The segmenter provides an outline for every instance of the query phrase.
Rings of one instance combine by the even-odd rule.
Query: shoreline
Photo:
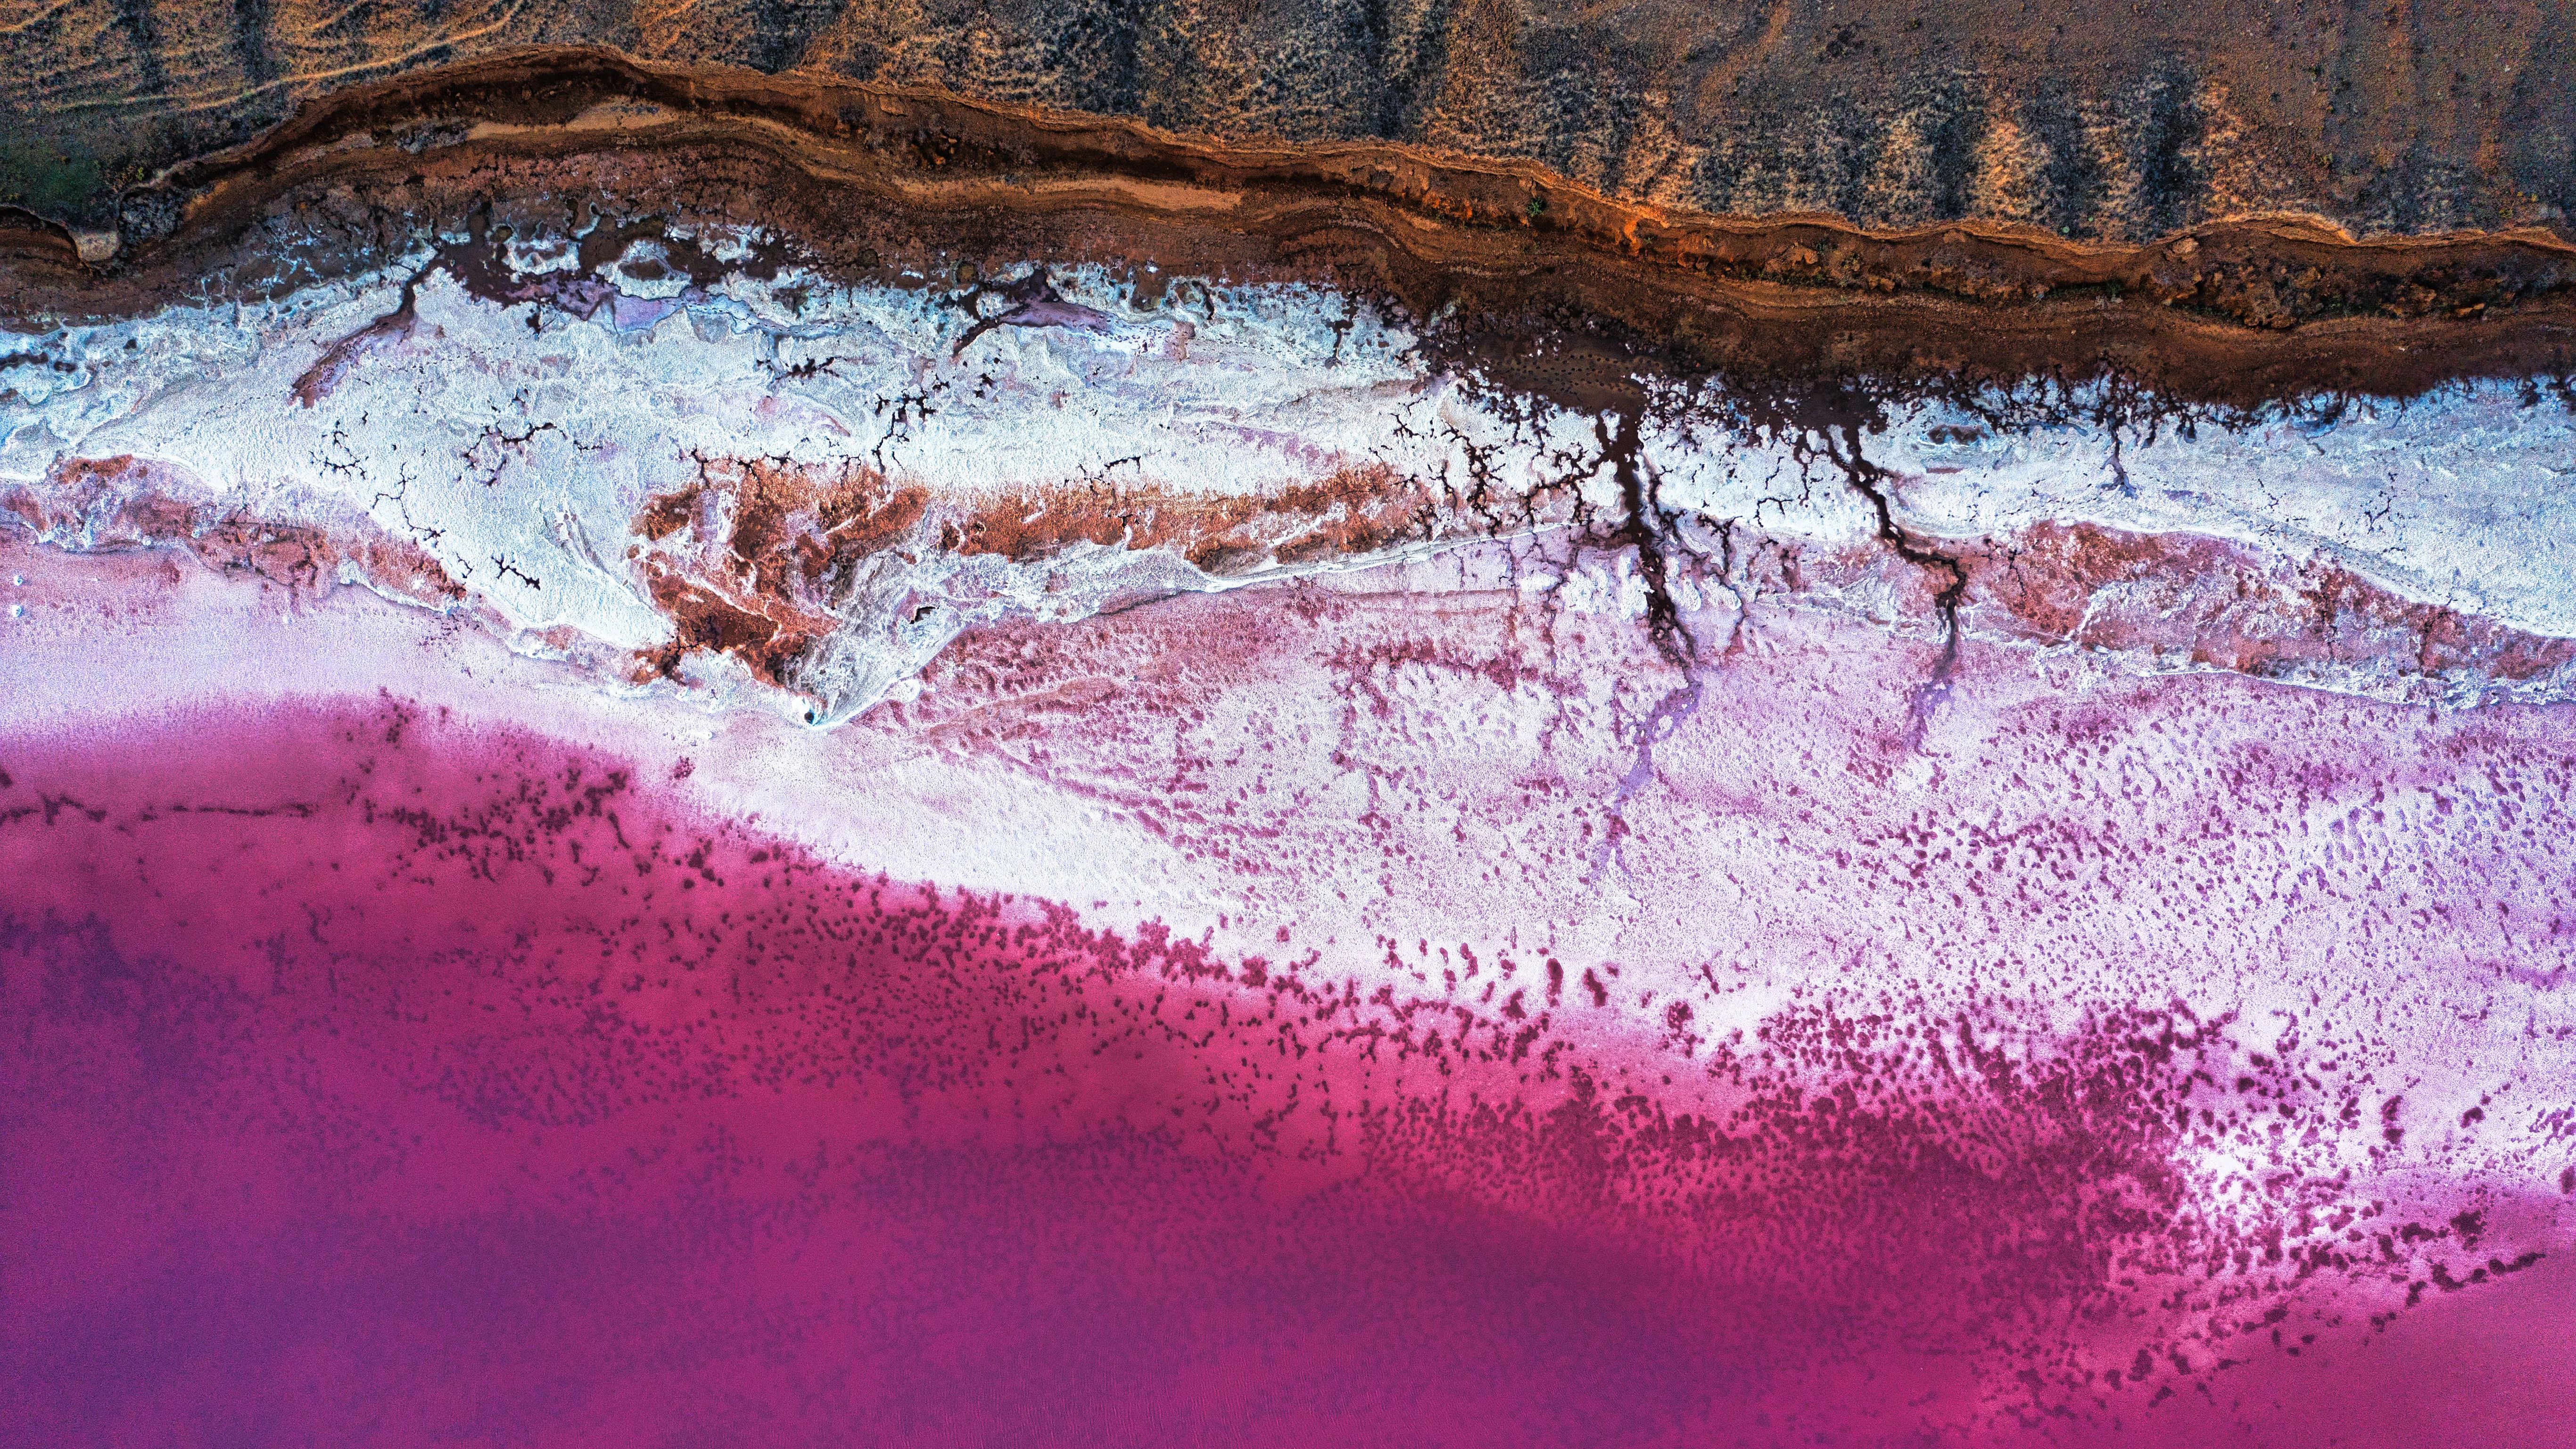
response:
[[[796,242],[803,265],[844,284],[1030,256],[1257,281],[1326,281],[1420,319],[1444,318],[1453,349],[1519,387],[1565,400],[1631,391],[1630,374],[1719,375],[1793,395],[1809,383],[1861,380],[1901,393],[2024,377],[2121,378],[2169,400],[2239,406],[2330,393],[2410,396],[2455,380],[2576,374],[2576,245],[2540,230],[2361,240],[2309,218],[2216,222],[2146,245],[2079,244],[2029,228],[1960,222],[1873,233],[1827,218],[1718,219],[1613,199],[1526,164],[1460,159],[1393,143],[1215,144],[1116,119],[969,100],[949,93],[649,65],[596,49],[539,47],[334,92],[253,141],[180,166],[125,194],[123,237],[101,267],[59,226],[0,231],[0,317],[21,331],[35,317],[130,317],[277,259],[263,220],[289,213],[323,217],[321,236],[297,250],[302,281],[381,265],[386,236],[459,227],[537,205],[534,196],[602,198],[611,213],[770,229]]]

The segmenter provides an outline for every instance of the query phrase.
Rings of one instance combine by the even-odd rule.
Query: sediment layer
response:
[[[1878,232],[1819,215],[1732,220],[1615,198],[1523,162],[1466,159],[1382,141],[1260,145],[1185,138],[1130,121],[970,100],[951,93],[653,66],[600,50],[541,48],[338,91],[252,143],[187,163],[125,193],[113,235],[25,223],[10,232],[0,313],[22,330],[42,318],[134,316],[205,285],[252,291],[362,266],[419,231],[540,217],[564,225],[574,207],[772,228],[826,276],[953,280],[959,270],[1032,257],[1247,279],[1325,281],[1443,319],[1460,354],[1558,395],[1611,385],[1641,364],[1794,381],[1818,376],[1935,379],[2123,375],[2161,396],[2239,403],[2319,391],[2404,395],[2457,378],[2554,376],[2576,368],[2576,248],[2541,230],[2360,241],[2314,219],[2218,222],[2145,245],[2087,245],[2027,227],[1964,221]]]
[[[176,161],[233,143],[344,87],[543,42],[599,44],[640,60],[782,73],[803,81],[935,86],[994,101],[1043,103],[1233,139],[1390,139],[1545,164],[1612,194],[1737,216],[1815,210],[1876,227],[1935,220],[2021,221],[2073,236],[2149,239],[2224,216],[2291,211],[2324,215],[2358,231],[2405,234],[2531,222],[2565,228],[2576,201],[2576,58],[2565,0],[2374,8],[2260,0],[2222,6],[2071,0],[2040,14],[2016,4],[1867,0],[1569,9],[1530,4],[1387,3],[1229,6],[1077,0],[1043,6],[847,5],[835,0],[476,0],[354,8],[304,0],[197,9],[111,0],[57,0],[0,26],[0,110],[14,125],[0,158],[0,198],[94,224],[120,187]]]

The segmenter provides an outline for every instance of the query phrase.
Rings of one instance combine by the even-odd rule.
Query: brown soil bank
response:
[[[200,294],[265,292],[383,259],[435,228],[476,235],[479,261],[450,250],[451,269],[488,268],[493,228],[567,231],[606,215],[765,225],[824,274],[962,288],[991,267],[1028,259],[1159,265],[1160,275],[1326,280],[1441,320],[1437,343],[1520,386],[1563,397],[1611,386],[1641,367],[1788,380],[1861,376],[1969,381],[2120,376],[2169,397],[2235,404],[2332,391],[2405,395],[2456,377],[2551,377],[2576,369],[2576,249],[2541,229],[2363,241],[2311,220],[2215,223],[2147,245],[2078,243],[2027,227],[1965,222],[1872,232],[1823,216],[1728,219],[1611,197],[1529,163],[1460,158],[1384,141],[1241,144],[1183,138],[1127,121],[909,90],[642,65],[612,51],[557,48],[456,65],[342,90],[265,135],[126,192],[114,249],[28,219],[0,233],[0,318],[21,329],[55,318],[125,315]]]
[[[0,27],[0,199],[95,225],[119,184],[241,140],[338,88],[533,44],[596,44],[650,63],[740,66],[812,80],[941,87],[969,96],[1115,115],[1228,139],[1387,139],[1542,164],[1614,195],[1730,216],[1813,210],[1875,228],[1964,219],[2031,224],[2064,235],[2141,241],[2232,214],[2311,212],[2357,232],[2403,234],[2530,223],[2566,229],[2576,209],[2576,4],[2565,0],[1836,0],[1640,0],[1610,7],[1525,0],[904,0],[438,0],[354,7],[329,0],[183,5],[166,0],[47,0]]]

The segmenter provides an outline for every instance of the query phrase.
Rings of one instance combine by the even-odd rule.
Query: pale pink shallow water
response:
[[[1,754],[1,1037],[0,1395],[10,1441],[34,1444],[1255,1443],[2560,1443],[2576,1420],[2576,1284],[2554,1258],[2424,1303],[2373,1335],[2356,1318],[2296,1358],[2247,1337],[2239,1366],[2070,1383],[2058,1349],[2117,1331],[2084,1321],[2114,1248],[2157,1232],[2074,1190],[2108,1178],[2141,1184],[2146,1217],[2191,1206],[2155,1186],[2180,1141],[2163,1123],[2198,1027],[2153,1009],[2095,1021],[2040,1068],[1941,1093],[1834,1095],[1834,1077],[1754,1080],[1738,1135],[1582,1083],[1516,1095],[1533,1054],[1581,1059],[1581,1029],[1509,1017],[1422,1020],[1308,987],[1280,964],[1096,932],[1066,906],[946,892],[821,865],[752,831],[703,819],[605,754],[385,706],[207,716],[148,734],[17,738]],[[1846,1082],[1893,1077],[1921,1043],[1894,1026],[1784,1013],[1773,1025],[1829,1044]],[[2321,1268],[2299,1321],[2340,1290]]]

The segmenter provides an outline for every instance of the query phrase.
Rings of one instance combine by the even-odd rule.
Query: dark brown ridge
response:
[[[2362,241],[2314,219],[2266,218],[2211,224],[2146,245],[2084,245],[2029,228],[1962,222],[1875,233],[1816,215],[1729,220],[1611,199],[1529,163],[1450,157],[1395,143],[1218,144],[1119,119],[970,100],[951,93],[651,65],[597,48],[534,48],[339,91],[246,145],[186,163],[121,197],[121,249],[104,265],[83,264],[69,232],[24,215],[0,217],[0,319],[15,327],[147,311],[222,275],[244,290],[297,226],[320,226],[326,243],[298,246],[298,276],[380,260],[432,223],[547,204],[560,225],[569,195],[602,210],[767,224],[794,239],[818,268],[841,276],[1024,258],[1162,265],[1166,273],[1326,280],[1393,301],[1420,319],[1444,315],[1464,355],[1512,384],[1583,405],[1640,367],[1769,378],[1993,379],[2123,376],[2170,399],[2238,405],[2325,392],[2406,396],[2461,377],[2536,377],[2576,370],[2576,248],[2539,229]],[[641,103],[615,125],[600,124],[603,102]]]

